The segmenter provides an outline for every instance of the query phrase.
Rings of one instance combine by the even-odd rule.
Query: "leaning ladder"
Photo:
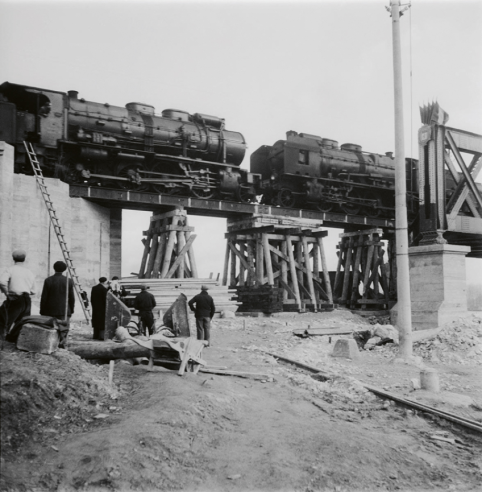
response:
[[[69,274],[73,281],[75,290],[77,294],[85,316],[87,321],[90,321],[91,317],[89,308],[85,306],[84,302],[87,298],[80,284],[79,278],[76,272],[63,234],[59,222],[53,203],[47,189],[42,171],[32,144],[29,142],[23,141],[38,184],[48,211],[50,218],[52,224],[60,246]],[[83,292],[85,297],[82,297]]]

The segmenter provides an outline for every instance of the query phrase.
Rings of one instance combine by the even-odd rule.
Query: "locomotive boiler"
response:
[[[129,103],[122,107],[88,101],[78,97],[76,90],[65,93],[4,82],[0,87],[0,139],[16,147],[15,172],[32,174],[22,141],[32,142],[45,177],[58,177],[69,183],[80,183],[141,191],[148,191],[206,198],[214,197],[250,201],[255,195],[255,176],[240,167],[247,147],[242,133],[226,130],[224,119],[200,113],[190,114],[182,110],[168,109],[157,115],[153,106],[141,103]]]
[[[353,215],[394,217],[394,196],[395,178],[394,159],[390,153],[383,155],[363,151],[361,146],[349,143],[339,146],[336,141],[314,135],[289,131],[286,136],[286,140],[280,140],[271,146],[263,146],[251,154],[250,172],[262,175],[256,193],[261,196],[262,203],[287,207],[313,208],[325,212],[342,212]],[[409,212],[416,213],[418,190],[418,161],[411,159],[406,159],[407,183],[407,201]]]

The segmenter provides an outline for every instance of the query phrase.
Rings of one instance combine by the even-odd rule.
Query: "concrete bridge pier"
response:
[[[413,330],[420,330],[439,327],[467,314],[467,289],[465,257],[471,251],[471,247],[446,244],[431,244],[409,248],[410,284],[412,319]],[[397,317],[397,305],[391,311],[391,323],[396,325]]]
[[[36,294],[33,298],[33,314],[37,314],[40,296],[44,279],[53,274],[53,264],[63,258],[57,238],[51,225],[49,215],[34,176],[30,176],[14,173],[14,148],[4,142],[0,142],[0,271],[13,264],[11,254],[14,249],[21,248],[27,252],[26,266],[36,275]],[[97,283],[100,276],[111,278],[115,275],[121,277],[121,244],[122,210],[108,208],[81,198],[73,198],[69,196],[69,185],[57,179],[46,178],[45,181],[59,219],[65,239],[82,286],[89,296],[91,287]],[[82,317],[82,310],[77,299],[76,318]],[[0,303],[5,297],[0,293]]]

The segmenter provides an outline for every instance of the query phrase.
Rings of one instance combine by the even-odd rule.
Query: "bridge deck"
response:
[[[79,185],[70,185],[70,197],[81,197],[98,203],[109,208],[118,208],[149,211],[167,211],[176,206],[182,206],[192,215],[228,218],[240,218],[254,214],[268,214],[274,216],[284,216],[296,218],[315,219],[323,222],[324,227],[341,228],[347,230],[354,230],[377,227],[377,228],[394,229],[394,220],[389,219],[354,216],[336,213],[328,213],[312,210],[284,208],[266,205],[241,203],[221,200],[203,199],[142,192],[125,191]]]

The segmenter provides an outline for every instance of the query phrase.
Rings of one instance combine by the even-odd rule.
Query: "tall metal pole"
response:
[[[412,354],[412,338],[411,305],[409,277],[408,238],[406,194],[406,174],[404,140],[403,102],[401,53],[400,38],[400,0],[390,0],[392,23],[393,55],[394,83],[395,133],[395,208],[396,230],[396,256],[397,268],[398,318],[397,324],[400,334],[399,354],[403,358],[410,358]]]

